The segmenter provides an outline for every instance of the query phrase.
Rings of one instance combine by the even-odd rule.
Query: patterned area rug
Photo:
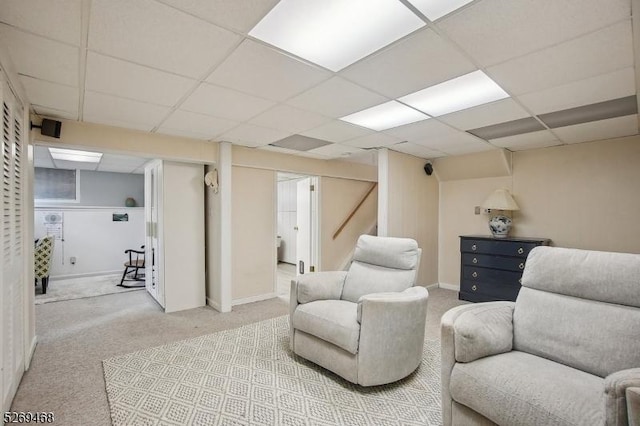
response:
[[[424,346],[423,361],[418,370],[407,378],[393,384],[368,388],[359,387],[291,353],[288,347],[288,315],[238,328],[136,352],[103,361],[107,393],[113,425],[393,425],[441,425],[440,394],[440,343],[436,340],[427,341]]]
[[[121,274],[114,274],[101,276],[76,278],[60,280],[50,280],[46,294],[42,294],[42,288],[39,281],[36,287],[35,305],[60,301],[77,299],[138,290],[145,288],[128,288],[116,286],[120,283],[121,278]],[[130,286],[133,282],[127,282]]]

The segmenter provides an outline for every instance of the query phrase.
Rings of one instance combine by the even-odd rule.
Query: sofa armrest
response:
[[[296,296],[296,301],[301,304],[307,303],[318,300],[338,300],[341,296],[347,272],[345,271],[328,271],[326,272],[320,272],[310,273],[299,276],[296,280],[292,280],[292,289],[297,287]]]
[[[500,311],[505,310],[509,310],[513,311],[514,302],[488,302],[484,303],[468,304],[455,307],[446,312],[441,319],[441,378],[442,386],[441,391],[442,397],[443,425],[451,425],[452,421],[451,414],[452,401],[449,391],[449,383],[452,370],[456,362],[456,354],[458,351],[463,359],[471,359],[472,351],[468,348],[457,350],[456,345],[456,324],[459,318],[470,314],[465,323],[475,316],[474,313],[496,308]],[[473,338],[465,338],[472,347]],[[457,341],[462,341],[459,336]]]
[[[606,403],[606,426],[636,425],[640,424],[640,402],[638,402],[638,394],[634,395],[635,391],[632,389],[629,393],[631,404],[627,405],[627,389],[640,388],[640,368],[633,368],[613,373],[606,377],[604,382]],[[636,410],[635,414],[632,410]]]
[[[390,293],[376,293],[363,296],[358,300],[358,319],[360,323],[360,334],[358,354],[358,384],[365,386],[371,386],[386,383],[407,375],[416,369],[422,359],[428,296],[428,291],[423,287],[412,287],[402,292]]]
[[[302,275],[291,281],[289,307],[290,319],[290,347],[293,351],[295,336],[292,321],[293,315],[297,307],[301,303],[308,303],[317,300],[340,299],[347,271],[328,271],[326,272],[316,272]]]

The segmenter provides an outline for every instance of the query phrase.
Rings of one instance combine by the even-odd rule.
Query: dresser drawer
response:
[[[472,296],[469,300],[474,301],[496,300],[506,300],[511,301],[515,300],[520,290],[520,286],[497,284],[491,284],[483,282],[475,282],[464,280],[461,283],[460,293]]]
[[[494,256],[481,254],[463,253],[462,256],[462,261],[463,265],[498,269],[514,271],[516,272],[524,270],[525,264],[525,259],[517,257]]]
[[[526,258],[530,251],[539,244],[527,242],[491,240],[482,240],[466,239],[467,238],[461,240],[461,252],[510,256]]]
[[[518,288],[521,284],[521,279],[522,273],[518,272],[502,270],[477,267],[464,266],[462,269],[462,279],[471,282],[482,282],[490,284],[510,285]]]

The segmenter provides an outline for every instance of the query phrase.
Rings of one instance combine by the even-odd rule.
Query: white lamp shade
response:
[[[484,202],[482,207],[486,209],[497,210],[509,210],[507,211],[519,210],[519,208],[512,196],[507,189],[496,189]]]

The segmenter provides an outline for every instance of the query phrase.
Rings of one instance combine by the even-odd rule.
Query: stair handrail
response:
[[[357,212],[377,186],[377,182],[373,182],[372,186],[371,186],[367,192],[356,206],[345,219],[340,226],[333,235],[333,240],[335,240],[340,234],[349,222]]]

